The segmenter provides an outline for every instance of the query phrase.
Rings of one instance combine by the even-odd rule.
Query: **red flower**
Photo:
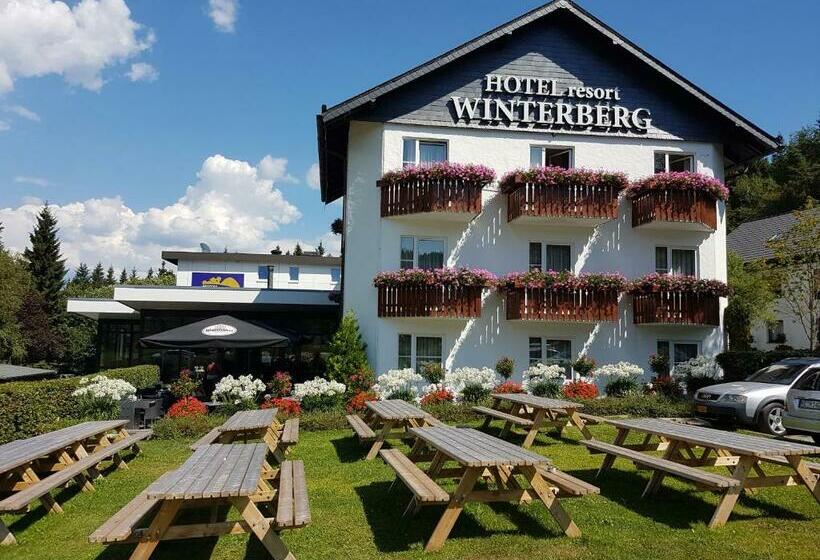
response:
[[[299,402],[293,399],[287,398],[274,398],[265,400],[260,406],[260,409],[264,409],[277,408],[279,413],[285,416],[299,416],[301,413],[301,407]]]
[[[365,410],[365,402],[378,400],[378,396],[372,391],[363,391],[354,395],[348,402],[346,408],[347,412],[351,414]]]
[[[598,395],[597,387],[595,384],[583,381],[576,381],[565,384],[563,387],[563,393],[566,398],[585,399],[595,399]]]
[[[190,417],[195,417],[205,415],[207,412],[207,406],[195,397],[186,397],[179,400],[172,405],[167,412],[167,416],[171,418]]]
[[[506,394],[513,393],[525,393],[522,384],[511,381],[507,381],[496,386],[492,391],[492,393]]]
[[[455,399],[453,393],[447,389],[438,389],[426,393],[421,399],[420,404],[425,405],[433,405],[447,402],[451,402]]]

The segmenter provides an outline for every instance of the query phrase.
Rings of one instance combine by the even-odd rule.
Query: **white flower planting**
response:
[[[293,392],[294,398],[300,401],[307,397],[318,397],[343,395],[346,390],[346,386],[339,382],[317,377],[312,380],[295,384]]]
[[[255,378],[251,375],[245,375],[235,378],[231,375],[227,375],[220,380],[216,385],[212,395],[215,400],[222,402],[236,404],[255,400],[258,394],[266,389],[266,385],[260,380]]]
[[[558,364],[546,365],[542,363],[538,363],[529,367],[522,373],[523,381],[522,386],[527,393],[531,393],[533,387],[540,383],[549,382],[553,381],[557,384],[559,379],[563,380],[565,373],[565,368]]]
[[[722,378],[722,370],[714,359],[701,355],[677,365],[673,368],[672,375],[677,378],[690,378],[694,377],[718,380]]]
[[[482,369],[467,367],[458,368],[451,372],[446,373],[444,379],[444,386],[451,391],[456,398],[460,398],[465,387],[475,385],[481,386],[485,390],[490,391],[500,383],[500,376],[492,369],[486,367]]]
[[[379,396],[383,400],[389,399],[394,393],[402,391],[409,391],[414,397],[418,395],[418,384],[423,381],[423,377],[411,368],[390,370],[386,373],[379,376],[373,389]]]
[[[628,362],[621,361],[616,364],[606,364],[594,370],[591,375],[596,378],[602,379],[606,382],[609,382],[621,379],[629,379],[633,381],[638,381],[644,374],[644,370],[638,365]]]
[[[136,401],[136,388],[131,384],[126,381],[118,379],[110,379],[102,375],[98,375],[91,378],[83,378],[79,381],[80,387],[73,391],[72,396],[79,397],[86,397],[96,400],[107,401],[114,403],[124,400]]]

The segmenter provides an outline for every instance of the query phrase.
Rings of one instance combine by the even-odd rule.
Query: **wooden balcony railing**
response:
[[[480,318],[481,312],[482,287],[474,286],[378,286],[378,317],[431,317],[454,318]]]
[[[717,226],[716,200],[712,195],[703,192],[690,190],[658,190],[640,193],[632,199],[632,226],[636,227],[659,222],[700,225],[704,229],[715,230]]]
[[[482,204],[482,186],[453,179],[441,179],[437,180],[420,180],[394,184],[385,184],[379,181],[378,185],[381,191],[381,216],[385,217],[424,213],[440,212],[449,213],[460,213],[474,216],[480,213]]]
[[[506,310],[506,319],[511,320],[561,321],[582,322],[613,321],[618,320],[618,290],[585,289],[547,290],[540,288],[517,288],[505,290]]]
[[[521,217],[568,218],[602,221],[616,218],[618,213],[618,195],[620,190],[611,185],[595,185],[561,186],[522,183],[507,193],[508,211],[508,222]]]
[[[720,322],[720,309],[718,296],[688,292],[662,291],[648,294],[633,295],[633,311],[635,324],[668,324],[709,325],[718,326]]]

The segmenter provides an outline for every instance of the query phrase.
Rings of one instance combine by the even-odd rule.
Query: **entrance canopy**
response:
[[[257,348],[279,346],[287,346],[291,340],[286,336],[268,328],[243,321],[228,315],[221,315],[139,339],[143,347],[159,348]]]

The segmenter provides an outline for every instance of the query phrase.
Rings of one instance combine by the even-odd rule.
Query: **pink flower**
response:
[[[719,280],[705,279],[699,279],[693,276],[676,275],[652,273],[630,282],[628,288],[628,292],[634,295],[640,295],[659,292],[683,292],[694,293],[725,297],[729,295],[729,289],[727,285]]]
[[[458,268],[419,269],[414,269],[380,272],[373,280],[375,287],[388,286],[468,286],[487,287],[493,285],[496,280],[496,276],[484,269]]]
[[[464,164],[448,162],[437,162],[426,165],[415,165],[396,170],[386,172],[382,177],[379,183],[383,186],[389,186],[422,181],[447,180],[457,180],[466,183],[484,186],[495,180],[495,172],[486,166],[478,164]]]
[[[566,290],[613,290],[622,291],[626,286],[627,282],[624,276],[618,273],[584,273],[577,275],[570,272],[557,272],[551,271],[532,271],[507,274],[496,281],[496,288],[500,291],[515,289],[543,289],[551,291]]]
[[[625,174],[618,172],[599,171],[580,168],[576,169],[567,169],[551,166],[526,169],[518,169],[505,174],[499,182],[500,189],[506,193],[514,190],[524,184],[532,184],[551,187],[613,187],[617,192],[628,187],[628,180]]]
[[[678,190],[701,191],[709,194],[717,199],[726,201],[729,196],[729,189],[719,180],[702,174],[690,172],[668,172],[655,174],[632,183],[625,191],[627,197],[632,198],[647,192],[662,190]]]

